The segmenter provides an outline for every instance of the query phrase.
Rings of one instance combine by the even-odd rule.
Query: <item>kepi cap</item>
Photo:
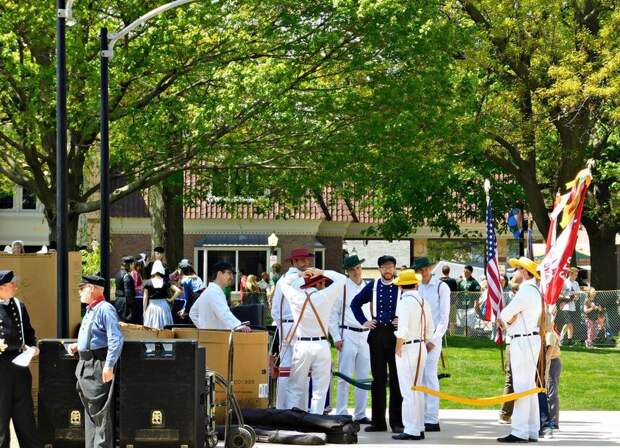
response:
[[[0,273],[0,285],[3,285],[11,282],[14,281],[15,277],[14,272],[10,270],[1,270]]]
[[[396,258],[390,255],[384,255],[380,257],[379,256],[377,263],[379,267],[386,263],[392,262],[395,266],[396,264]]]

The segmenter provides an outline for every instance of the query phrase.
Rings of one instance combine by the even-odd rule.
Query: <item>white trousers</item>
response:
[[[300,409],[307,410],[307,400],[303,400],[306,396],[308,388],[308,374],[312,369],[312,390],[310,412],[316,414],[323,414],[325,407],[325,401],[327,392],[331,378],[331,356],[330,347],[328,341],[306,341],[298,340],[294,346],[292,364],[290,377],[288,383],[288,395],[287,408],[299,407]]]
[[[434,347],[432,351],[428,352],[426,359],[422,382],[424,386],[430,389],[439,391],[440,387],[439,381],[437,376],[438,364],[440,358],[442,347],[442,342]],[[428,395],[425,398],[425,404],[424,419],[425,423],[434,424],[439,423],[439,406],[440,398]]]
[[[294,336],[290,346],[282,342],[280,348],[280,355],[279,366],[280,368],[286,376],[279,376],[277,380],[276,399],[276,409],[287,409],[287,402],[288,380],[289,382],[288,372],[291,367],[295,340]],[[285,339],[292,327],[294,323],[282,323],[282,329],[283,335],[279,335],[281,342]]]
[[[510,349],[510,364],[512,373],[513,387],[515,393],[522,392],[536,387],[536,371],[539,354],[541,346],[540,336],[539,335],[521,337],[512,339]],[[517,437],[524,439],[532,438],[537,440],[540,427],[539,406],[537,394],[532,394],[514,401],[514,408],[512,416],[512,434]]]
[[[345,329],[343,331],[343,345],[342,350],[339,354],[339,372],[349,377],[354,377],[357,379],[367,379],[370,375],[370,352],[368,342],[368,331],[362,332],[357,332]],[[348,400],[350,384],[341,378],[338,378],[337,385],[337,400],[336,413],[339,415],[348,415]],[[355,387],[354,394],[355,403],[354,420],[359,420],[366,417],[366,410],[368,399],[368,391]]]
[[[424,393],[411,390],[414,384],[418,359],[420,355],[419,367],[421,371],[418,378],[418,384],[421,384],[422,370],[424,368],[427,357],[426,347],[423,345],[420,352],[420,343],[403,344],[402,357],[397,356],[395,357],[399,383],[399,387],[403,398],[402,405],[402,418],[404,429],[404,433],[417,436],[424,431],[424,424],[425,400],[429,399]]]

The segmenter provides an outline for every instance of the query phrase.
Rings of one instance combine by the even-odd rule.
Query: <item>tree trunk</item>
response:
[[[183,206],[183,173],[177,173],[166,180],[163,184],[163,198],[166,210],[165,217],[165,246],[169,263],[177,264],[184,256],[184,234],[183,221],[184,217]]]
[[[75,251],[77,248],[77,235],[79,224],[79,215],[69,214],[68,219],[66,233],[67,234],[66,238],[68,251]],[[57,243],[56,227],[56,217],[55,210],[52,210],[46,207],[44,210],[44,214],[48,224],[48,241],[51,242]]]
[[[597,289],[604,290],[611,290],[620,288],[620,281],[618,273],[618,249],[616,245],[615,240],[618,229],[602,225],[590,224],[586,226],[589,238],[591,255],[591,285]]]
[[[148,194],[148,207],[153,231],[152,236],[152,243],[153,247],[160,245],[164,247],[166,251],[166,258],[168,263],[171,268],[175,268],[177,263],[183,258],[183,202],[182,198],[183,190],[183,176],[181,172],[180,174],[172,176],[164,182],[150,188]]]

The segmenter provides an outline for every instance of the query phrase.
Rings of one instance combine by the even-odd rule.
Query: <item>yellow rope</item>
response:
[[[454,402],[476,406],[484,406],[498,404],[516,400],[533,394],[537,394],[542,392],[546,392],[546,388],[542,388],[538,387],[517,393],[512,393],[498,396],[483,398],[469,398],[452,395],[439,391],[433,390],[423,386],[413,386],[412,390],[421,392],[443,399]]]

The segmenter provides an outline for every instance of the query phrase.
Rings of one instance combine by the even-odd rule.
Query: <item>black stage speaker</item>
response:
[[[197,341],[183,340],[162,339],[147,341],[125,341],[120,363],[118,379],[118,404],[119,414],[117,435],[121,448],[159,447],[164,448],[182,447],[187,448],[203,448],[205,441],[205,349],[198,347]]]
[[[76,382],[75,371],[78,360],[78,356],[70,356],[65,348],[76,340],[70,340],[46,339],[39,342],[40,355],[39,362],[38,428],[44,448],[84,447],[84,409],[76,390]]]
[[[264,304],[253,304],[249,305],[240,305],[231,309],[231,312],[242,322],[249,322],[251,327],[259,327],[264,328],[266,324],[267,309]]]

